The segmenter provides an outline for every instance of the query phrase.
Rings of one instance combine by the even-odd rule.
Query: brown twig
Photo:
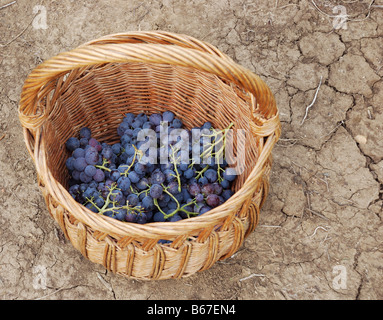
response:
[[[316,100],[320,87],[322,83],[322,78],[323,78],[321,75],[320,80],[320,81],[315,93],[314,97],[312,101],[309,106],[306,107],[306,110],[305,115],[301,122],[301,126],[303,124],[308,114],[308,110],[313,106]]]
[[[362,13],[360,13],[353,15],[345,15],[344,17],[346,21],[350,21],[359,22],[368,19],[371,13],[371,8],[376,7],[381,7],[378,5],[374,5],[372,4],[376,1],[374,0],[372,0],[369,5],[368,8],[367,14],[364,18],[360,19],[350,19],[350,17],[356,17],[361,14]],[[316,10],[322,14],[326,15],[328,17],[333,18],[337,18],[340,16],[338,15],[332,15],[328,14],[320,9],[314,0],[311,0],[311,1],[314,6]]]
[[[14,41],[22,35],[29,27],[33,22],[33,21],[37,15],[38,14],[34,15],[30,22],[28,24],[17,36],[10,40],[6,43],[4,44],[0,44],[0,47],[5,47],[12,43]]]
[[[16,3],[16,1],[12,1],[14,2],[11,2],[7,4],[0,7],[0,10],[12,5]]]

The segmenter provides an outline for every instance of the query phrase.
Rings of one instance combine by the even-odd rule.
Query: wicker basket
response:
[[[258,77],[238,64],[211,45],[188,36],[165,32],[133,32],[110,35],[87,43],[71,51],[60,54],[46,61],[34,69],[27,78],[23,87],[19,109],[19,117],[23,128],[26,145],[36,167],[38,184],[41,189],[49,211],[71,243],[88,259],[103,266],[115,273],[142,280],[177,278],[184,277],[209,268],[218,260],[228,258],[237,251],[246,236],[253,231],[258,221],[259,211],[268,193],[272,149],[280,134],[280,123],[274,98],[266,84]],[[245,170],[236,180],[234,187],[235,194],[222,205],[201,216],[175,222],[161,222],[142,224],[122,222],[92,212],[74,200],[67,191],[68,174],[64,164],[68,154],[64,142],[83,126],[90,127],[95,138],[102,142],[118,142],[116,128],[121,121],[124,113],[159,112],[171,109],[189,129],[210,120],[216,128],[224,128],[234,121],[234,129],[246,129]],[[159,239],[172,240],[166,244],[157,243]]]

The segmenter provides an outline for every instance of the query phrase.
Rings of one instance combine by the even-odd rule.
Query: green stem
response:
[[[214,142],[205,150],[204,151],[200,156],[201,158],[212,151],[215,145],[216,145],[223,139],[225,139],[229,129],[235,124],[232,121],[229,126],[225,129],[221,131],[225,131],[224,132],[220,138],[216,142],[214,139]],[[204,136],[214,137],[213,136],[216,138],[220,132],[219,131],[215,131],[212,135],[202,135]],[[224,149],[224,146],[223,147]]]
[[[104,158],[103,160],[103,164],[101,165],[95,165],[95,167],[106,171],[111,172],[111,169],[104,166],[108,163],[110,162],[108,160]]]
[[[161,208],[158,203],[158,201],[155,197],[153,200],[153,201],[155,205],[161,213],[165,216],[166,214]]]
[[[130,170],[132,167],[134,165],[137,154],[141,151],[138,149],[133,145],[132,146],[134,147],[135,151],[134,157],[130,165],[128,166],[127,170],[126,170],[122,173],[120,174],[125,176],[127,177],[130,171]],[[141,157],[142,159],[142,156]]]
[[[198,172],[198,175],[194,178],[197,180],[201,177],[204,172],[209,168],[209,165],[206,165],[202,170]]]
[[[195,212],[191,212],[184,209],[185,207],[196,203],[196,200],[193,200],[193,201],[182,206],[179,210],[180,211],[185,212],[187,215],[189,219],[190,217],[190,215],[197,215],[199,214]]]
[[[180,175],[177,168],[178,160],[177,158],[176,160],[175,153],[179,150],[175,150],[175,149],[171,144],[172,153],[171,157],[172,157],[174,168],[174,170],[176,174],[175,176],[177,180],[178,184],[178,191],[181,192],[181,184]]]

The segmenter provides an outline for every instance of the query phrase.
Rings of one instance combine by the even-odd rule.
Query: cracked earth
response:
[[[0,10],[0,64],[1,68],[0,85],[0,299],[343,299],[383,299],[383,63],[383,1],[246,1],[242,0],[192,1],[153,0],[144,2],[123,0],[82,2],[69,0],[55,1],[20,0]],[[211,43],[262,78],[274,92],[280,112],[283,134],[274,149],[270,193],[261,212],[259,224],[237,253],[207,270],[184,279],[147,282],[128,279],[106,272],[104,268],[88,261],[66,240],[58,226],[50,216],[37,186],[34,165],[27,152],[17,114],[18,102],[23,82],[31,70],[44,60],[103,35],[137,29],[144,30],[165,30],[187,34]],[[47,29],[37,29],[33,22],[35,5],[43,5],[46,10]],[[342,5],[349,18],[341,28],[334,28],[335,5]],[[0,7],[10,2],[1,0]]]

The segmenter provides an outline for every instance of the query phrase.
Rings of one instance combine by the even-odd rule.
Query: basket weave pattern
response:
[[[211,45],[185,35],[157,31],[153,32],[134,32],[111,35],[89,42],[71,51],[63,53],[46,61],[34,69],[25,81],[19,107],[19,117],[23,128],[26,145],[36,167],[38,182],[50,213],[59,225],[66,237],[86,258],[116,273],[143,280],[176,278],[184,277],[209,268],[218,260],[228,258],[237,251],[246,236],[253,231],[258,222],[259,212],[268,192],[272,149],[280,134],[280,123],[274,98],[269,88],[261,79],[229,58]],[[69,156],[64,144],[68,138],[76,135],[81,127],[86,126],[92,130],[92,135],[101,142],[113,143],[119,141],[116,129],[125,113],[152,113],[172,110],[189,129],[209,121],[217,128],[225,128],[233,121],[235,129],[245,129],[248,134],[245,143],[245,170],[236,180],[234,187],[235,194],[222,205],[201,216],[175,222],[151,223],[142,225],[123,222],[91,212],[72,198],[67,191],[68,174],[65,168],[65,160]],[[171,240],[171,244],[158,244],[159,239]],[[234,142],[234,154],[240,142]]]

